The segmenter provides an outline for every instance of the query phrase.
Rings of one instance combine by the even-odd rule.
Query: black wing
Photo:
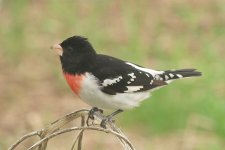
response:
[[[165,82],[160,80],[156,80],[154,76],[152,74],[136,68],[119,59],[112,57],[104,55],[98,55],[96,58],[95,64],[92,64],[91,71],[95,77],[97,77],[99,81],[99,85],[100,85],[102,89],[101,90],[106,93],[111,95],[115,95],[117,93],[128,93],[139,92],[148,90],[152,89],[156,87],[162,86],[168,84]]]

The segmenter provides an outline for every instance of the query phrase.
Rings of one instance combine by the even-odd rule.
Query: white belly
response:
[[[88,73],[86,73],[85,76],[86,76],[82,82],[81,86],[81,90],[79,94],[79,97],[88,104],[92,106],[93,106],[105,109],[122,109],[122,110],[126,109],[130,109],[139,105],[139,103],[150,96],[149,91],[144,92],[132,93],[119,93],[115,95],[111,95],[103,93],[100,89],[100,87],[98,88],[96,88],[98,85],[96,80],[94,76]]]

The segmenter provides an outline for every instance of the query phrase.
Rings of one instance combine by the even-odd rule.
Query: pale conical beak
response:
[[[58,55],[62,56],[63,55],[63,51],[62,47],[58,44],[54,44],[54,45],[50,47],[51,49],[55,51]]]

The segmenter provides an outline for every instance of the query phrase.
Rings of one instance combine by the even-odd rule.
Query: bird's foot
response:
[[[123,110],[119,109],[117,110],[111,114],[103,118],[100,124],[100,128],[101,127],[106,129],[106,124],[110,122],[114,123],[115,122],[112,118],[119,113],[123,112]]]
[[[110,122],[114,122],[113,123],[116,121],[112,119],[112,116],[108,115],[110,116],[105,116],[107,117],[103,118],[100,124],[100,127],[104,128],[105,130],[106,128],[106,124]]]
[[[86,122],[87,126],[93,125],[94,119],[94,114],[97,112],[101,113],[102,114],[103,114],[103,110],[96,107],[93,107],[89,112]],[[92,121],[92,122],[90,125],[89,122],[90,118]]]

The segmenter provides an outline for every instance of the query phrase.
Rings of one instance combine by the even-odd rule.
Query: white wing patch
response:
[[[169,76],[172,78],[175,76],[171,73],[169,73]]]
[[[127,74],[132,78],[135,79],[137,77],[133,74],[135,73],[129,73],[131,74]]]
[[[165,79],[168,80],[170,78],[166,75],[165,74]]]
[[[123,92],[134,92],[139,90],[144,87],[142,86],[125,86],[129,89]]]
[[[152,80],[151,79],[150,84],[153,84],[154,80]]]
[[[120,81],[121,79],[122,81],[122,76],[118,76],[117,78],[111,79],[105,79],[102,84],[104,86],[112,85]]]
[[[132,73],[134,72],[130,73],[127,75],[131,77],[130,82],[134,81],[136,77],[134,73]],[[129,84],[131,83],[126,82]]]
[[[161,74],[165,72],[163,71],[158,71],[146,68],[141,67],[136,65],[129,62],[127,62],[125,63],[137,69],[138,70],[139,70],[152,74],[152,76],[156,75],[157,74]]]
[[[161,77],[157,74],[154,76],[155,80],[161,80]]]
[[[184,77],[180,74],[176,74],[177,77],[181,78]]]

